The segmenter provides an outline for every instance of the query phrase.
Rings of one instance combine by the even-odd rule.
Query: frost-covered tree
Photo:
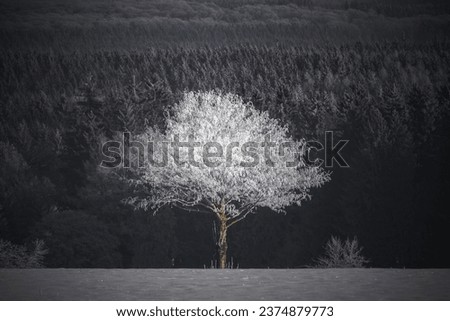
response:
[[[329,175],[317,166],[306,164],[302,157],[306,151],[305,141],[295,141],[289,136],[287,127],[279,124],[278,120],[270,118],[267,113],[256,110],[251,103],[244,102],[239,96],[212,91],[185,93],[183,99],[171,109],[164,133],[149,127],[145,133],[133,138],[129,150],[134,157],[130,161],[133,178],[128,181],[135,186],[136,194],[125,201],[137,208],[156,211],[165,205],[174,206],[190,210],[206,210],[215,214],[219,224],[219,267],[224,268],[227,263],[227,231],[232,226],[260,207],[266,207],[281,213],[287,205],[300,205],[302,201],[310,198],[310,189],[321,185],[329,179]],[[143,145],[145,152],[141,154]]]

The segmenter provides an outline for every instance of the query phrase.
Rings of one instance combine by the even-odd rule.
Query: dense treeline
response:
[[[0,5],[2,11],[3,19],[2,24],[12,23],[16,24],[33,23],[37,25],[42,22],[57,21],[61,23],[74,24],[81,21],[102,21],[110,19],[163,18],[172,18],[188,21],[205,19],[220,22],[259,21],[293,19],[302,19],[304,15],[325,13],[332,14],[336,11],[351,11],[368,12],[389,17],[405,17],[421,15],[440,15],[450,13],[450,6],[446,0],[396,0],[395,2],[387,0],[246,0],[154,0],[150,1],[130,0],[77,0],[68,2],[63,0],[42,0],[38,2],[31,0],[1,0]],[[21,21],[17,18],[25,19],[27,21]]]
[[[334,130],[334,139],[349,139],[342,153],[350,168],[333,167],[332,181],[314,195],[313,199],[300,208],[291,208],[285,216],[261,211],[250,217],[230,233],[230,254],[241,267],[296,267],[311,264],[331,235],[358,237],[372,266],[404,267],[450,266],[450,259],[445,254],[446,234],[450,225],[448,195],[449,191],[450,131],[450,48],[447,42],[413,43],[378,42],[314,46],[245,44],[154,47],[138,51],[114,50],[72,51],[16,51],[4,49],[0,57],[0,171],[0,238],[24,245],[37,238],[44,240],[49,249],[45,264],[51,267],[171,267],[203,267],[215,259],[213,216],[167,209],[156,216],[134,211],[120,202],[129,195],[126,188],[115,178],[98,171],[100,141],[122,131],[141,132],[147,124],[163,127],[164,113],[180,98],[183,91],[218,89],[241,95],[260,109],[288,124],[293,136],[323,141],[325,131]]]
[[[279,44],[295,46],[338,46],[343,44],[385,42],[417,43],[430,42],[449,42],[450,20],[446,17],[417,17],[387,20],[375,17],[360,17],[350,12],[333,16],[312,14],[312,18],[289,22],[276,21],[260,22],[219,23],[208,21],[181,21],[167,18],[146,20],[138,23],[114,21],[85,28],[80,26],[64,25],[47,28],[37,27],[22,29],[0,29],[0,51],[64,52],[70,54],[74,52],[90,54],[94,51],[110,51],[126,53],[157,48],[172,48],[174,44],[187,49],[192,48],[232,46],[237,43],[255,46],[275,46]]]
[[[1,0],[0,5],[0,50],[25,50],[66,52],[119,51],[125,53],[136,50],[146,50],[150,48],[171,48],[173,44],[186,48],[231,46],[240,43],[259,46],[281,44],[296,46],[314,46],[352,44],[357,41],[365,43],[393,41],[400,42],[448,41],[450,26],[448,2],[443,0],[404,0],[393,2],[386,0],[377,1],[367,0],[313,0],[187,0],[154,0],[150,1],[132,0],[97,0],[91,1],[81,0],[68,2],[59,0],[32,1],[28,0]]]

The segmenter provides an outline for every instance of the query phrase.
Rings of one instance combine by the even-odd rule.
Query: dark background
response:
[[[450,193],[450,81],[450,6],[447,1],[405,0],[401,1],[223,0],[171,1],[115,0],[75,1],[51,0],[0,0],[0,239],[27,245],[37,238],[44,240],[49,250],[44,263],[49,267],[208,267],[216,258],[214,240],[214,215],[184,212],[168,208],[155,215],[136,211],[120,202],[131,193],[119,180],[96,171],[100,161],[99,142],[125,130],[138,134],[149,124],[164,128],[164,112],[180,99],[183,91],[217,89],[237,93],[288,125],[294,137],[323,141],[325,131],[334,130],[335,137],[350,140],[341,153],[351,168],[332,167],[332,181],[313,192],[313,199],[280,215],[263,209],[231,228],[229,236],[229,254],[240,267],[302,267],[312,264],[331,235],[347,238],[357,236],[372,267],[449,267]]]

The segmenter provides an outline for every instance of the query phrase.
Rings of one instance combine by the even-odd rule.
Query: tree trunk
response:
[[[226,268],[227,262],[227,231],[228,227],[227,226],[227,222],[225,216],[223,215],[220,219],[220,231],[218,244],[219,248],[219,267],[222,269]]]

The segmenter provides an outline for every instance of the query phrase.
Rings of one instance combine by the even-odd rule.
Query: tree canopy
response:
[[[174,106],[167,118],[167,126],[165,132],[161,133],[151,128],[135,138],[145,146],[150,146],[146,153],[148,157],[141,157],[142,163],[132,169],[137,175],[129,182],[144,189],[144,197],[136,196],[127,199],[129,203],[141,208],[157,209],[165,205],[173,205],[186,208],[198,207],[218,213],[224,210],[230,225],[260,207],[267,207],[278,212],[290,205],[301,205],[302,201],[310,197],[310,189],[321,185],[329,179],[329,175],[319,166],[307,165],[303,159],[306,148],[305,140],[295,141],[290,137],[286,126],[282,126],[278,120],[269,117],[268,113],[256,110],[250,102],[245,102],[237,95],[210,91],[185,93],[182,100]],[[167,161],[163,165],[164,156]]]

